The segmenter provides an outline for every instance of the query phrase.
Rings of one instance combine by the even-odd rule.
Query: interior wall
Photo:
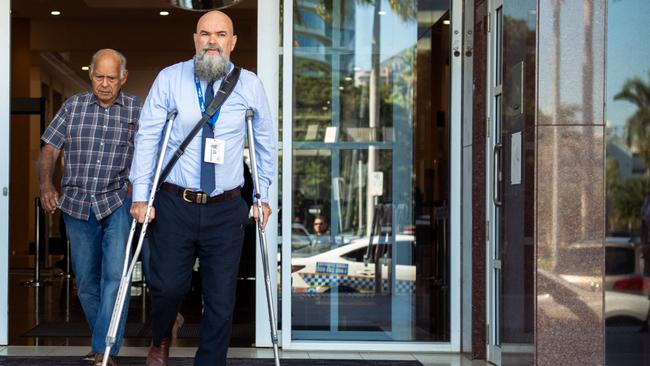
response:
[[[10,192],[9,209],[11,213],[9,220],[10,259],[17,255],[27,254],[29,242],[34,241],[33,228],[33,201],[30,195],[30,186],[36,183],[30,181],[30,174],[33,158],[31,154],[30,140],[32,127],[29,116],[12,116],[10,122],[10,146],[12,159],[10,163]],[[25,98],[30,97],[30,85],[31,53],[29,47],[30,24],[28,20],[12,20],[11,39],[12,50],[11,55],[11,97]]]

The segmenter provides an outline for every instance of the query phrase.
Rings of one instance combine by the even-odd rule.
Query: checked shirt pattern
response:
[[[133,137],[136,131],[142,103],[134,96],[121,92],[114,103],[107,108],[102,107],[92,92],[84,92],[73,96],[66,100],[42,136],[43,141],[59,149],[63,149],[64,173],[61,184],[61,192],[60,207],[62,211],[80,220],[87,220],[92,206],[96,219],[101,220],[121,206],[127,194],[127,181],[133,154]]]

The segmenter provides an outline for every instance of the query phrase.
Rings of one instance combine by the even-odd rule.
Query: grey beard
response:
[[[205,55],[195,56],[195,72],[198,77],[203,80],[211,81],[219,79],[223,77],[227,74],[229,60],[221,55]]]

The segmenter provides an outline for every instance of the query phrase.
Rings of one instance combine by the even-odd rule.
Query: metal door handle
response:
[[[500,162],[501,154],[503,146],[500,142],[494,145],[493,152],[493,201],[495,206],[501,207],[502,205],[500,184],[501,182],[501,166]]]

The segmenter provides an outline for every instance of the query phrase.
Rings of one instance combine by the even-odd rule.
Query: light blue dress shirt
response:
[[[160,144],[163,138],[167,113],[176,109],[178,113],[173,125],[164,161],[165,166],[175,151],[202,116],[194,76],[194,60],[189,60],[164,68],[156,78],[141,111],[138,130],[135,139],[135,150],[130,173],[130,180],[133,186],[133,201],[148,201]],[[250,108],[254,111],[253,126],[261,197],[262,201],[268,202],[268,189],[272,182],[276,172],[277,140],[268,101],[261,82],[255,74],[242,68],[237,85],[222,107],[214,129],[214,137],[225,141],[225,151],[224,164],[215,164],[215,190],[209,194],[213,196],[243,185],[243,158],[246,130],[245,111]],[[166,182],[190,189],[200,190],[200,176],[202,159],[201,142],[202,135],[200,131],[190,143],[167,177]],[[201,86],[204,93],[208,83],[202,79]],[[220,85],[222,80],[216,80],[215,86]],[[234,66],[230,64],[228,70],[232,70]]]

